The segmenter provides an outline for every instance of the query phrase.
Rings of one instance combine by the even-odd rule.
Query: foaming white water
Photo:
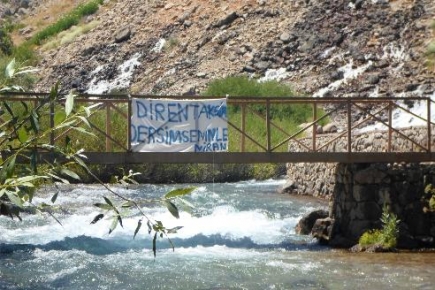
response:
[[[228,240],[238,240],[246,238],[259,245],[266,244],[275,244],[283,242],[289,234],[294,234],[294,228],[300,217],[290,217],[284,218],[279,214],[274,214],[261,210],[252,210],[240,211],[232,206],[217,206],[209,215],[198,216],[185,212],[181,212],[180,219],[175,219],[165,208],[143,209],[156,220],[160,220],[168,228],[179,226],[183,227],[178,233],[172,234],[170,238],[188,239],[201,235],[208,237],[213,236],[218,236]],[[123,218],[123,228],[119,226],[109,235],[108,230],[112,222],[111,218],[104,218],[96,224],[90,226],[90,222],[100,212],[87,210],[88,214],[80,215],[57,216],[63,226],[49,220],[32,222],[27,226],[12,228],[0,228],[3,232],[0,242],[11,243],[24,243],[40,245],[55,241],[82,236],[104,239],[131,239],[139,219],[137,216]],[[148,239],[152,239],[146,232],[146,225],[141,232],[140,236]]]
[[[289,75],[289,74],[286,69],[287,68],[280,68],[278,69],[269,69],[265,72],[265,76],[259,79],[258,82],[276,81],[280,81],[287,78]]]
[[[343,73],[343,78],[331,83],[326,87],[323,88],[319,90],[313,94],[313,97],[323,97],[326,93],[335,91],[336,90],[351,80],[354,79],[371,67],[372,63],[373,62],[369,61],[365,64],[361,66],[357,67],[353,67],[353,61],[351,60],[350,62],[343,66],[337,70]]]
[[[162,38],[160,39],[159,39],[151,51],[152,52],[156,53],[160,53],[163,49],[166,43],[166,40]]]
[[[87,215],[70,215],[66,217],[58,216],[56,217],[61,221],[62,225],[60,225],[54,221],[54,219],[47,217],[42,220],[38,220],[34,217],[26,217],[24,218],[33,220],[28,224],[21,227],[18,223],[16,228],[0,228],[3,234],[0,239],[0,242],[9,243],[42,245],[54,241],[62,240],[68,237],[76,237],[86,235],[84,236],[103,238],[108,236],[108,232],[111,222],[108,220],[104,220],[100,222],[100,226],[94,226],[90,225],[90,222],[99,212],[94,212]]]
[[[285,179],[269,179],[267,180],[258,181],[256,180],[243,181],[241,182],[235,183],[235,186],[237,187],[256,186],[254,187],[261,186],[279,186],[284,184],[288,181]]]
[[[94,76],[90,83],[88,88],[87,93],[92,94],[101,94],[109,92],[115,89],[125,89],[129,87],[133,74],[135,70],[140,64],[138,60],[142,54],[136,53],[133,57],[126,61],[118,67],[118,75],[112,80],[108,80],[100,79],[96,76],[100,71],[105,70],[107,66],[100,66],[95,69],[91,74],[91,76]]]
[[[408,110],[414,114],[411,114],[400,108],[393,109],[392,117],[392,127],[396,129],[423,126],[427,126],[427,115],[428,117],[427,102],[425,101],[418,101],[414,102],[412,108],[408,108],[407,105],[402,102],[398,103],[398,105]],[[374,131],[379,130],[386,130],[389,128],[383,124],[378,122],[378,123],[365,127],[356,131],[358,133]],[[435,105],[432,101],[430,104],[430,112],[431,110],[430,120],[435,120]],[[431,97],[432,100],[435,100],[435,92]],[[419,118],[415,116],[421,117]]]
[[[222,206],[215,208],[212,214],[202,217],[198,217],[183,215],[181,220],[186,227],[180,230],[176,237],[184,239],[190,238],[200,234],[207,236],[219,235],[227,239],[234,240],[248,238],[257,244],[274,244],[284,241],[286,234],[290,234],[297,222],[297,218],[278,219],[281,217],[270,216],[267,212],[257,210],[249,211],[239,211],[231,206]]]

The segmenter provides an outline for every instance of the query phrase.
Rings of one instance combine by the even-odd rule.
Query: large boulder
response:
[[[279,190],[278,191],[283,194],[286,193],[290,194],[295,193],[293,192],[297,189],[297,185],[294,181],[290,180],[287,180],[285,184],[281,186]]]
[[[298,234],[304,235],[308,235],[312,233],[313,227],[317,220],[320,219],[324,219],[328,217],[329,215],[328,211],[321,209],[312,212],[304,216],[298,223],[295,228],[295,232]]]
[[[125,27],[123,27],[116,31],[114,38],[115,38],[115,43],[119,43],[127,40],[130,39],[131,35],[131,28],[127,26]]]
[[[334,221],[331,217],[327,217],[325,218],[321,218],[316,220],[312,228],[311,233],[313,237],[319,240],[319,243],[324,244],[328,244],[330,239],[332,228],[332,226]]]

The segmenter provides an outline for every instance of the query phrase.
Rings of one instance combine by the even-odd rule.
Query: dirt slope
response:
[[[430,26],[435,20],[435,0],[398,1],[376,0],[322,0],[300,1],[285,0],[197,1],[151,1],[129,0],[124,1],[108,1],[97,14],[85,21],[99,21],[95,28],[68,44],[46,51],[41,51],[41,79],[37,87],[41,91],[45,91],[58,80],[62,82],[64,90],[75,89],[81,92],[129,91],[134,93],[171,94],[200,93],[210,80],[229,75],[244,74],[256,77],[274,76],[291,85],[300,92],[320,96],[405,96],[409,95],[434,96],[435,84],[434,68],[425,65],[427,45],[435,37]]]

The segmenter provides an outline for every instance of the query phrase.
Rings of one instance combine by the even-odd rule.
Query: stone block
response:
[[[360,184],[380,184],[387,175],[386,174],[386,173],[375,168],[371,167],[368,168],[360,171],[359,171],[354,174],[354,179],[355,183]]]
[[[356,207],[355,206],[354,212],[356,219],[361,220],[366,220],[373,221],[377,220],[381,217],[382,211],[380,207],[377,203],[373,201],[368,201],[370,202],[359,202]]]
[[[366,186],[360,185],[354,185],[353,190],[353,196],[355,200],[355,201],[359,202],[366,201],[371,201],[375,200],[376,196],[377,195],[379,191],[379,187],[376,185],[364,185]]]

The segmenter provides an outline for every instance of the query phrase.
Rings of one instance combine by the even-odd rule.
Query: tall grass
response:
[[[50,37],[56,35],[61,32],[70,28],[75,25],[79,23],[82,17],[87,16],[93,14],[98,11],[99,5],[103,3],[103,0],[94,0],[78,6],[72,11],[66,14],[60,18],[54,23],[48,26],[34,35],[29,41],[31,44],[35,44],[40,45],[44,41]]]
[[[13,59],[23,66],[29,66],[36,65],[38,61],[38,57],[33,46],[41,44],[49,38],[58,34],[61,32],[66,30],[79,23],[82,17],[94,14],[99,9],[99,5],[103,3],[104,0],[91,0],[89,2],[79,5],[70,12],[61,17],[54,23],[48,26],[35,34],[32,38],[18,46],[11,45],[6,48],[8,53],[0,53],[0,71],[3,72],[5,69],[7,64]],[[20,80],[18,80],[23,87],[29,88],[34,78],[26,76]],[[2,29],[6,36],[3,37],[8,37],[10,32],[15,28],[19,26],[7,23]],[[0,73],[0,83],[4,83],[4,74]],[[82,32],[87,30],[86,25]],[[65,39],[66,43],[69,40]]]

